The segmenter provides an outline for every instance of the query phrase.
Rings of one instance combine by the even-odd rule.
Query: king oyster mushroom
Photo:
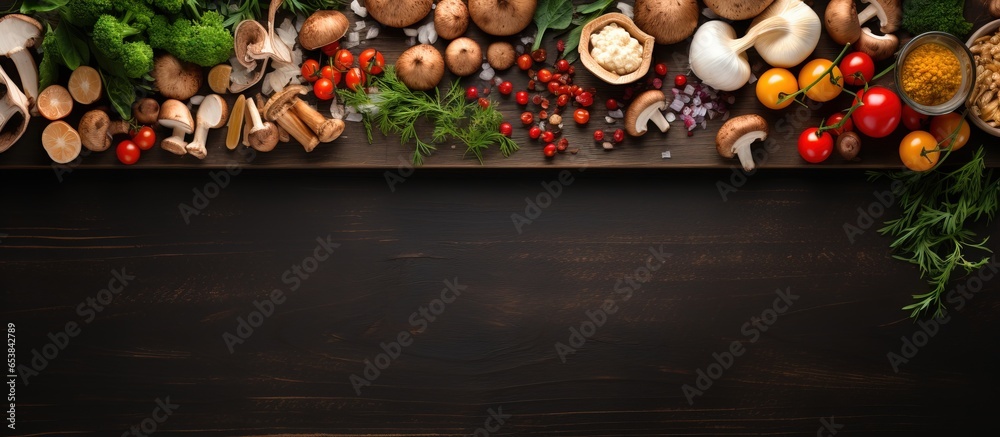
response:
[[[416,90],[428,90],[434,88],[443,78],[445,66],[441,53],[434,46],[427,44],[420,44],[409,48],[402,53],[397,60],[395,68],[399,78],[408,88]]]
[[[634,16],[634,23],[644,32],[654,37],[657,44],[673,44],[690,37],[698,26],[699,8],[696,0],[677,0],[673,1],[649,0],[636,0],[633,10]]]
[[[428,15],[432,8],[433,4],[433,0],[365,0],[365,6],[369,14],[377,21],[385,26],[401,28],[409,26],[421,20]]]
[[[471,19],[478,27],[488,34],[496,36],[507,36],[516,34],[524,29],[532,22],[537,6],[537,0],[469,0],[468,8]]]

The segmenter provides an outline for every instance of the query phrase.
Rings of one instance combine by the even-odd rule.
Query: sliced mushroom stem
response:
[[[320,142],[324,143],[331,142],[338,138],[345,128],[345,124],[342,120],[332,119],[328,119],[300,99],[297,99],[293,105],[292,110],[317,136]]]
[[[23,92],[27,98],[32,115],[37,115],[38,111],[36,103],[39,92],[38,89],[38,83],[37,68],[33,57],[29,50],[20,50],[11,54],[11,58],[14,62],[21,79],[23,88]]]
[[[306,152],[311,152],[319,143],[318,137],[295,115],[290,111],[284,111],[274,120],[294,138],[301,143]]]
[[[670,127],[669,123],[663,115],[659,110],[654,110],[650,115],[649,121],[651,121],[659,128],[661,132],[667,132]]]
[[[872,4],[870,4],[858,13],[858,22],[862,24],[862,25],[871,19],[876,17],[878,14],[878,7]]]
[[[184,139],[185,132],[182,128],[178,127],[172,130],[171,136],[165,139],[161,143],[161,148],[177,155],[183,155],[187,153],[187,144]]]
[[[252,128],[259,128],[263,127],[263,124],[258,107],[252,98],[246,100],[247,109],[249,112],[250,119],[252,123]]]
[[[750,138],[744,137],[739,140],[735,146],[735,151],[739,159],[744,170],[748,172],[754,170],[755,164],[750,146],[750,144],[759,138],[754,137]],[[741,142],[746,142],[742,146]]]

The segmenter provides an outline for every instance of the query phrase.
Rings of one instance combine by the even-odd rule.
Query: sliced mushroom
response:
[[[178,155],[183,155],[187,153],[187,144],[184,138],[185,134],[189,134],[194,131],[195,125],[189,109],[183,102],[173,99],[168,99],[161,106],[159,122],[160,125],[173,130],[170,136],[161,141],[161,147],[165,150]]]
[[[469,0],[468,5],[470,18],[479,28],[488,34],[496,36],[507,36],[516,34],[524,29],[532,22],[537,6],[537,0]]]
[[[434,10],[434,24],[435,30],[440,37],[446,39],[451,40],[462,36],[466,31],[468,27],[469,15],[468,9],[462,0],[440,0]]]
[[[187,152],[199,159],[204,159],[207,155],[206,141],[209,130],[223,127],[227,121],[228,113],[228,105],[222,97],[216,94],[211,94],[206,97],[199,106],[196,118],[196,128],[193,141],[187,144],[185,148]]]
[[[647,125],[649,121],[653,121],[661,132],[667,132],[670,127],[669,123],[660,111],[667,110],[666,96],[662,91],[656,90],[648,90],[636,97],[627,109],[624,120],[626,133],[632,136],[641,136],[645,134],[647,130]]]
[[[340,39],[347,33],[349,25],[347,17],[339,11],[333,10],[318,10],[308,17],[303,24],[298,36],[300,45],[306,50],[314,50],[335,42]]]
[[[774,0],[750,0],[742,1],[720,0],[705,0],[705,4],[720,17],[736,21],[754,18],[767,8]]]
[[[98,152],[106,150],[110,147],[111,141],[111,137],[108,132],[109,128],[111,124],[110,119],[106,111],[98,109],[94,109],[84,114],[78,126],[78,131],[81,138],[82,145],[89,150]]]
[[[657,44],[671,44],[679,42],[691,36],[697,28],[700,10],[698,6],[697,0],[678,0],[669,2],[657,0],[636,0],[633,11],[635,24],[644,32],[654,37]]]
[[[22,86],[23,93],[27,98],[28,107],[32,114],[38,115],[35,105],[39,94],[38,70],[32,54],[29,49],[41,42],[43,28],[37,20],[21,14],[8,14],[0,18],[0,56],[6,56],[11,58],[15,64]]]
[[[260,23],[255,20],[246,20],[239,22],[234,32],[234,49],[236,56],[238,62],[248,69],[252,69],[256,67],[256,60],[263,60],[268,58],[274,53],[269,36],[266,30]]]
[[[432,8],[433,4],[433,0],[365,0],[365,7],[373,19],[386,26],[401,28],[409,26],[421,20],[428,15]]]
[[[5,89],[6,91],[0,100],[0,152],[4,152],[14,144],[27,130],[30,113],[28,107],[28,99],[15,85],[4,70],[0,66],[0,89]]]
[[[467,76],[472,74],[478,70],[482,63],[482,53],[479,44],[470,38],[466,37],[462,37],[453,40],[446,48],[445,53],[445,61],[446,65],[451,72],[458,76]]]
[[[277,60],[287,63],[292,63],[291,49],[280,38],[276,37],[274,30],[274,26],[277,10],[283,2],[283,0],[271,0],[269,7],[268,20],[268,38],[271,43],[273,51],[272,57]]]
[[[249,146],[260,152],[268,152],[274,149],[279,140],[278,135],[277,126],[269,121],[265,122],[261,120],[260,113],[252,98],[247,100],[245,104],[252,124],[247,128],[248,132],[247,139]]]
[[[748,114],[731,118],[725,122],[716,135],[717,152],[723,157],[732,158],[737,155],[744,170],[748,172],[754,170],[755,166],[750,146],[753,142],[766,139],[769,133],[769,128],[766,120],[761,116],[754,114]]]
[[[434,46],[426,44],[420,44],[409,48],[402,53],[397,60],[396,67],[396,72],[399,78],[408,88],[416,90],[428,90],[436,87],[443,77],[445,66],[441,53]]]

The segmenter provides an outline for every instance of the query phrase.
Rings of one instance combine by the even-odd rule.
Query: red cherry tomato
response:
[[[529,137],[532,139],[538,139],[542,133],[541,129],[536,126],[534,126],[529,129]]]
[[[328,79],[334,84],[334,88],[339,85],[342,77],[342,73],[329,65],[323,67],[320,71],[320,77]]]
[[[589,122],[590,116],[589,112],[587,110],[582,108],[579,108],[574,111],[573,117],[574,121],[578,124],[585,124]]]
[[[818,128],[812,127],[806,129],[800,136],[798,140],[798,150],[802,158],[808,162],[813,163],[820,163],[827,159],[833,150],[834,143],[833,136],[827,132],[817,134]]]
[[[320,66],[317,60],[309,59],[304,61],[301,67],[300,73],[305,80],[311,83],[314,82],[320,78],[319,74]]]
[[[594,140],[598,142],[603,141],[604,137],[604,132],[601,130],[598,130],[594,131],[593,136]]]
[[[155,131],[150,126],[142,126],[132,137],[133,142],[142,150],[149,150],[155,145],[156,137]]]
[[[835,136],[839,136],[845,132],[851,132],[854,130],[854,126],[852,120],[848,119],[840,128],[827,130]],[[840,123],[844,119],[845,113],[839,112],[835,113],[828,117],[824,123],[825,126],[834,126]]]
[[[477,100],[478,105],[483,109],[487,109],[490,105],[490,101],[487,98],[481,97]]]
[[[523,125],[530,125],[533,121],[533,114],[530,112],[526,112],[521,113],[520,119]]]
[[[666,65],[662,63],[657,63],[654,68],[656,75],[661,76],[661,77],[666,75],[668,71],[668,69]]]
[[[543,68],[537,72],[537,77],[539,81],[543,83],[547,83],[551,81],[552,77],[552,73],[550,70]]]
[[[852,120],[857,130],[864,135],[874,138],[881,138],[889,135],[897,128],[901,119],[902,104],[898,96],[892,91],[887,88],[879,86],[874,86],[865,91],[859,91],[857,97],[864,104],[856,109],[852,116]]]
[[[863,52],[852,52],[844,57],[840,63],[839,67],[846,83],[853,86],[862,86],[871,81],[875,74],[875,67],[874,62],[870,56]]]
[[[511,137],[513,130],[513,128],[511,124],[507,122],[504,122],[500,124],[499,130],[501,134],[507,137]]]
[[[923,130],[927,130],[931,116],[925,114],[921,114],[908,105],[903,105],[901,110],[902,122],[907,129],[911,131]]]
[[[345,71],[353,66],[354,60],[353,54],[347,49],[339,49],[333,57],[333,64],[335,68],[341,71]]]
[[[471,86],[466,89],[465,95],[466,99],[470,100],[477,99],[478,97],[478,90],[475,86]]]
[[[365,85],[365,75],[363,71],[358,67],[353,67],[346,72],[345,79],[345,84],[348,89],[357,89]]]
[[[124,140],[119,143],[116,148],[116,153],[120,162],[126,165],[132,165],[139,159],[141,150],[136,143],[130,140]]]
[[[570,63],[565,59],[560,59],[560,60],[556,62],[555,66],[558,71],[563,72],[567,72],[569,71]]]
[[[359,63],[362,69],[367,73],[377,75],[382,73],[385,63],[382,53],[373,48],[368,48],[359,54]]]
[[[679,88],[684,87],[687,83],[687,79],[685,75],[677,75],[675,78],[675,87]]]
[[[606,101],[606,106],[607,110],[612,111],[617,110],[619,107],[617,100],[616,100],[612,98]]]
[[[551,143],[548,143],[543,149],[543,153],[545,157],[550,158],[554,157],[557,151],[556,145]]]
[[[326,78],[321,78],[315,82],[313,89],[314,94],[318,99],[323,100],[329,100],[333,98],[335,86],[331,80]]]
[[[554,141],[555,137],[554,133],[550,131],[546,131],[541,134],[541,140],[546,143]]]
[[[513,90],[513,84],[509,81],[503,81],[498,87],[499,92],[503,95],[509,95]]]
[[[529,54],[523,54],[518,57],[516,62],[518,66],[522,70],[526,70],[530,69],[533,64],[533,60]]]
[[[330,57],[334,56],[336,52],[340,49],[339,41],[335,41],[322,47],[322,51],[325,55]]]
[[[525,91],[518,91],[515,96],[515,99],[518,104],[523,105],[527,105],[529,100],[529,96],[527,92]]]

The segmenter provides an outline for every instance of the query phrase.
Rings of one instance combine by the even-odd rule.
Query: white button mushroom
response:
[[[636,97],[628,107],[625,116],[625,129],[628,134],[632,136],[641,136],[646,133],[648,121],[653,121],[661,132],[668,132],[670,125],[660,111],[665,110],[667,107],[665,94],[661,91],[657,90],[648,90]]]
[[[737,155],[744,170],[748,172],[754,170],[755,166],[750,146],[753,142],[765,140],[769,133],[767,121],[761,116],[754,114],[748,114],[728,119],[720,129],[716,137],[717,152],[723,157],[732,158]]]

